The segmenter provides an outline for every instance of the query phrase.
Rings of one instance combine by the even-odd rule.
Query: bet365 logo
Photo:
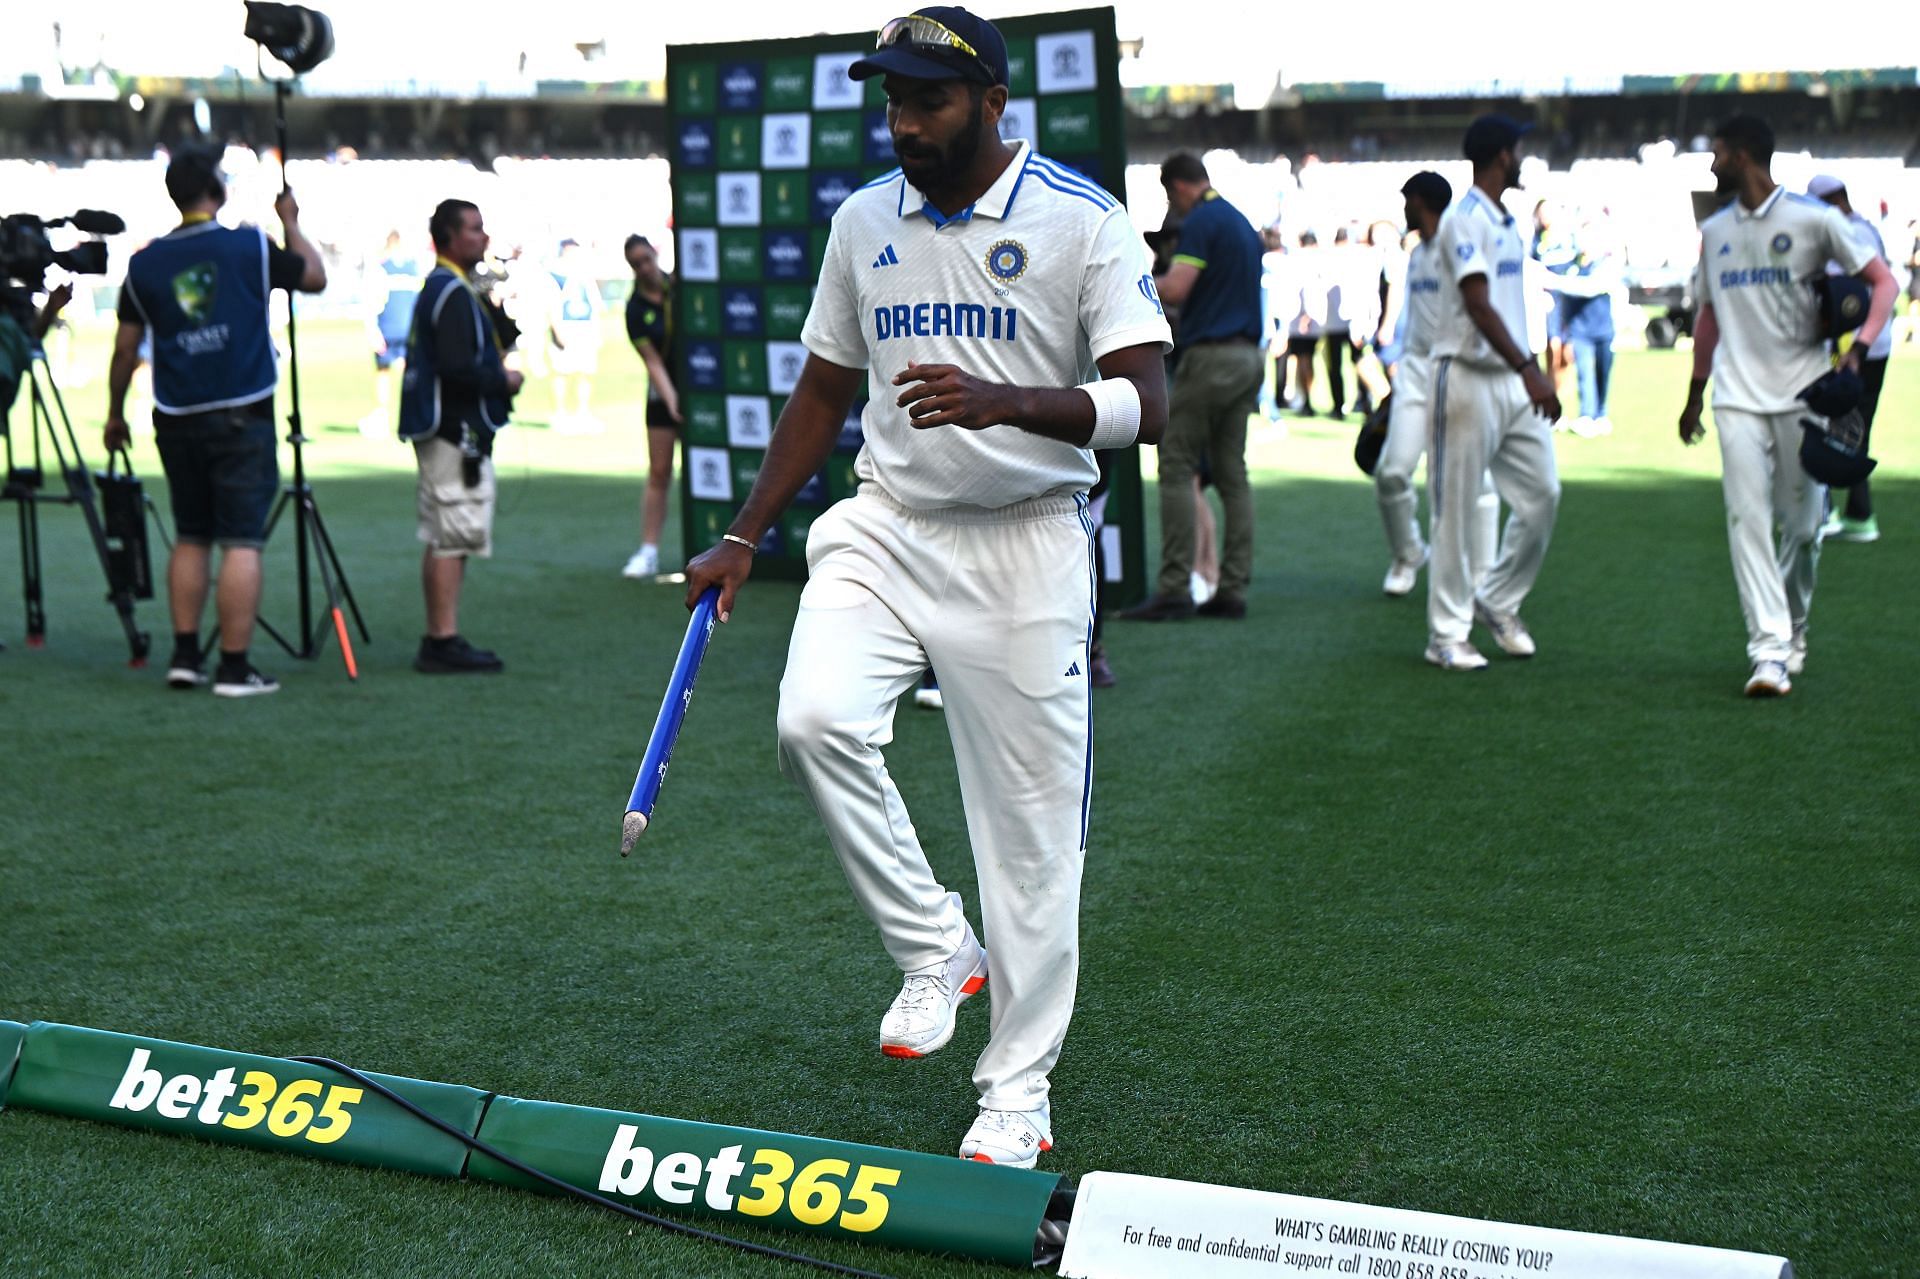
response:
[[[362,1100],[362,1088],[327,1085],[304,1077],[283,1083],[276,1075],[263,1070],[248,1070],[236,1085],[234,1067],[222,1068],[204,1079],[189,1073],[168,1078],[149,1066],[151,1055],[147,1048],[136,1049],[109,1104],[111,1108],[138,1114],[150,1109],[161,1117],[244,1131],[265,1123],[270,1134],[283,1138],[303,1137],[314,1144],[329,1145],[345,1136],[354,1120],[350,1108]]]
[[[647,1192],[666,1204],[691,1205],[698,1193],[708,1209],[765,1218],[783,1213],[804,1226],[835,1224],[842,1230],[863,1234],[878,1229],[887,1218],[891,1204],[882,1189],[898,1185],[901,1170],[871,1165],[855,1166],[845,1159],[821,1158],[799,1167],[791,1156],[777,1148],[761,1148],[743,1162],[741,1144],[729,1145],[705,1160],[690,1152],[656,1152],[637,1142],[638,1125],[620,1124],[607,1153],[597,1188],[603,1193],[632,1198]],[[742,1173],[750,1174],[744,1193],[735,1188]]]

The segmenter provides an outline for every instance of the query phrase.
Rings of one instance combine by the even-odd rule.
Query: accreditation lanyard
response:
[[[436,255],[436,265],[447,268],[456,278],[481,310],[482,315],[486,315],[486,306],[478,291],[473,285],[466,271],[458,264],[442,256]],[[496,329],[489,320],[486,326],[497,353],[504,357],[505,348]]]

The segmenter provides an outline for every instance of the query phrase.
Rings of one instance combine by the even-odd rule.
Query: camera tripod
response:
[[[23,466],[16,452],[14,435],[0,429],[0,437],[5,439],[6,475],[0,498],[18,503],[28,647],[44,647],[46,629],[38,509],[45,501],[79,507],[108,585],[108,600],[118,614],[130,648],[130,666],[144,667],[150,646],[150,635],[135,624],[134,601],[153,597],[146,547],[137,527],[109,532],[101,518],[93,478],[86,465],[43,346],[36,340],[28,367],[30,390],[30,461]],[[65,483],[66,493],[46,493],[43,441],[51,447],[54,463]],[[142,498],[144,513],[170,542],[150,499]]]
[[[295,659],[317,658],[329,625],[337,638],[349,679],[357,681],[358,669],[342,606],[351,612],[364,642],[372,641],[305,473],[300,385],[294,298],[288,291],[287,329],[290,400],[288,443],[292,446],[293,478],[283,490],[265,526],[263,546],[290,508],[293,514],[299,616],[297,630],[291,639],[260,617],[259,626]],[[290,87],[286,81],[275,80],[276,125],[281,159],[284,192],[290,189],[286,180],[287,140],[286,105]],[[316,569],[326,597],[327,615],[316,620],[313,610],[312,577]]]

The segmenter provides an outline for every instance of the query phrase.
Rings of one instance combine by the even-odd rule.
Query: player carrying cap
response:
[[[889,1057],[921,1057],[949,1042],[958,1004],[992,979],[991,1037],[973,1072],[980,1109],[959,1150],[962,1157],[1029,1167],[1052,1142],[1048,1081],[1072,1013],[1078,962],[1078,905],[1090,800],[1089,641],[1096,587],[1087,491],[1099,476],[1092,450],[1159,442],[1167,416],[1162,358],[1171,343],[1143,245],[1120,204],[1094,182],[997,133],[1008,95],[1006,46],[995,26],[958,7],[936,6],[886,23],[873,54],[850,67],[852,79],[884,76],[887,122],[901,167],[853,193],[836,213],[803,339],[810,353],[750,494],[723,541],[688,564],[688,604],[718,585],[723,620],[751,570],[753,550],[796,493],[826,463],[852,401],[866,394],[858,492],[814,521],[777,721],[782,770],[813,799],[852,889],[905,978],[878,1036]],[[896,701],[931,663],[939,672],[979,885],[983,939],[931,868],[883,759]]]
[[[1846,489],[1844,511],[1838,506],[1839,494],[1833,494],[1831,516],[1822,527],[1822,541],[1833,538],[1846,542],[1873,542],[1880,537],[1871,501],[1870,481],[1864,477]],[[1807,194],[1841,211],[1856,237],[1883,262],[1889,261],[1885,243],[1875,223],[1855,209],[1843,180],[1831,174],[1818,174],[1808,181]],[[1865,429],[1871,433],[1892,350],[1892,325],[1890,320],[1868,347],[1859,368],[1864,388],[1859,408]],[[1828,262],[1828,273],[1843,273],[1838,262]]]
[[[1825,490],[1797,464],[1804,420],[1813,416],[1798,395],[1830,369],[1811,284],[1823,277],[1829,259],[1872,286],[1868,315],[1839,366],[1858,374],[1862,357],[1887,323],[1897,290],[1889,269],[1853,232],[1839,211],[1812,197],[1785,193],[1769,176],[1775,137],[1763,119],[1737,114],[1719,125],[1711,139],[1716,190],[1728,203],[1702,223],[1702,256],[1697,273],[1693,375],[1678,432],[1688,446],[1705,436],[1701,420],[1706,382],[1714,380],[1713,410],[1721,446],[1724,494],[1735,579],[1748,629],[1748,656],[1753,665],[1744,692],[1751,697],[1785,696],[1806,661],[1808,615],[1815,582]]]
[[[1387,436],[1374,472],[1376,496],[1392,557],[1382,589],[1393,598],[1410,594],[1429,552],[1420,532],[1412,478],[1428,442],[1433,361],[1431,347],[1443,313],[1461,307],[1457,285],[1440,260],[1434,244],[1439,221],[1453,198],[1450,184],[1438,173],[1422,170],[1402,186],[1406,226],[1420,233],[1398,285],[1400,296],[1392,362],[1396,367],[1392,383]],[[1492,560],[1498,533],[1499,497],[1483,474],[1473,522],[1470,567],[1475,581]]]
[[[1439,312],[1432,347],[1435,362],[1431,394],[1430,491],[1433,529],[1428,608],[1430,637],[1425,660],[1448,670],[1483,670],[1487,661],[1468,640],[1473,621],[1484,623],[1506,654],[1532,657],[1536,645],[1517,614],[1542,565],[1556,517],[1560,491],[1548,422],[1558,420],[1562,409],[1551,381],[1528,348],[1524,281],[1525,244],[1500,196],[1519,182],[1519,150],[1526,127],[1498,114],[1473,120],[1462,147],[1474,170],[1474,184],[1441,217],[1435,238],[1437,256],[1458,289],[1459,304]],[[1499,494],[1511,510],[1494,563],[1477,583],[1471,566],[1472,523],[1483,476],[1489,469]]]

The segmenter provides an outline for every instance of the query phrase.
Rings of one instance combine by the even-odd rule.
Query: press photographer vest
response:
[[[269,268],[268,239],[257,227],[228,228],[209,220],[183,226],[136,252],[129,261],[126,285],[152,336],[154,406],[163,413],[179,415],[240,406],[271,398],[277,383],[277,368],[268,328]]]
[[[477,380],[485,385],[504,386],[504,359],[490,319],[471,286],[456,270],[442,260],[425,279],[415,305],[408,345],[408,361],[402,384],[398,432],[401,438],[413,442],[439,436],[458,442],[462,425],[478,426],[487,440],[508,423],[509,405],[506,395],[486,393],[444,398],[436,337],[442,324],[473,325]],[[461,421],[470,413],[473,420]]]

